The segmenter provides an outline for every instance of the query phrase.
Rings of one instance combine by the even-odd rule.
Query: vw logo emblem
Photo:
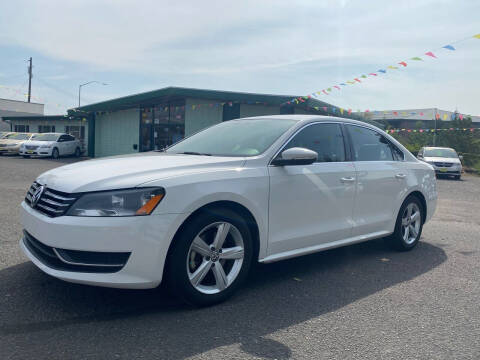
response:
[[[42,185],[40,185],[34,192],[32,196],[31,197],[31,205],[34,209],[40,199],[46,187]]]

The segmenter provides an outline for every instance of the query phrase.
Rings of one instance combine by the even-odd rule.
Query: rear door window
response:
[[[351,143],[352,143],[353,161],[393,161],[394,157],[390,143],[383,135],[376,131],[361,126],[349,125],[347,123],[346,127],[350,135]]]

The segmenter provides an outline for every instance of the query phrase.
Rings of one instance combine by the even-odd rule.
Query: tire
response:
[[[233,211],[227,208],[216,208],[203,211],[189,221],[176,236],[168,255],[166,267],[166,283],[171,292],[183,302],[196,306],[210,306],[228,299],[246,279],[252,262],[253,254],[253,245],[251,233],[245,220]],[[226,235],[222,246],[213,247],[216,237],[222,233]],[[243,247],[243,254],[240,248]]]
[[[22,155],[22,157],[26,159],[30,158],[30,156],[28,155]]]
[[[81,156],[81,152],[80,148],[77,147],[74,154],[75,157],[78,158]]]
[[[416,196],[410,195],[405,200],[401,207],[397,217],[394,233],[389,238],[390,245],[395,249],[401,251],[408,251],[414,248],[419,242],[423,228],[423,220],[425,217],[425,210],[421,202]],[[411,210],[410,222],[407,224],[408,214]],[[412,222],[411,217],[417,213],[416,220]],[[407,228],[408,230],[408,234],[406,234]]]
[[[454,178],[456,180],[460,180],[461,179],[461,175],[455,175]]]
[[[59,152],[57,148],[54,148],[52,151],[52,155],[51,155],[53,159],[58,159],[59,157]]]

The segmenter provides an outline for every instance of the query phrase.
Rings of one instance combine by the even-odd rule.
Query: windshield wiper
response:
[[[208,153],[204,153],[196,152],[187,151],[185,152],[176,153],[178,154],[195,155],[211,156],[213,155]]]

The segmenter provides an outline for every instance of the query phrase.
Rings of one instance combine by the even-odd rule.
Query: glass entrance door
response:
[[[153,109],[149,108],[146,108],[141,110],[140,133],[140,152],[149,151],[153,150]]]

